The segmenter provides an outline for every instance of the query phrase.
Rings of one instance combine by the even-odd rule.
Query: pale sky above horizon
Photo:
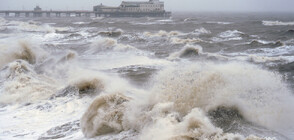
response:
[[[165,2],[165,9],[169,11],[225,11],[223,12],[229,11],[244,12],[248,11],[253,12],[294,12],[294,0],[160,0]],[[101,3],[111,6],[118,6],[123,0],[0,0],[0,10],[29,10],[33,9],[37,5],[38,5],[45,10],[92,10],[92,7]],[[134,0],[137,1],[148,1],[146,0]],[[130,1],[135,1],[133,0],[127,0]]]

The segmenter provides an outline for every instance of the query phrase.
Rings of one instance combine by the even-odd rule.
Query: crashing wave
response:
[[[80,93],[81,94],[91,92],[98,92],[103,90],[104,89],[104,85],[102,81],[100,79],[94,78],[88,79],[90,78],[84,78],[86,79],[81,79],[78,81],[73,82],[72,85],[78,89]]]
[[[160,100],[172,101],[175,105],[175,110],[184,114],[196,107],[202,108],[207,111],[220,106],[231,106],[237,108],[245,119],[273,130],[286,129],[288,126],[288,121],[294,121],[293,119],[290,119],[294,114],[289,113],[292,109],[290,107],[294,99],[286,84],[282,82],[282,77],[275,73],[264,70],[256,66],[247,64],[240,64],[234,63],[218,65],[219,64],[206,64],[195,64],[192,66],[186,66],[182,67],[178,70],[176,69],[163,71],[161,76],[158,76],[160,83],[155,83],[160,87],[156,91],[156,93],[163,93],[157,95]],[[274,110],[280,113],[273,113]]]
[[[293,26],[294,24],[294,22],[289,22],[275,21],[262,21],[262,24],[266,26]]]
[[[129,98],[121,94],[110,94],[106,95],[101,95],[96,98],[92,103],[85,113],[81,119],[81,125],[82,131],[86,137],[90,138],[93,137],[97,136],[114,132],[119,132],[123,130],[123,128],[122,121],[125,110],[125,105],[129,100]]]
[[[1,71],[1,75],[4,76],[0,78],[3,80],[4,78],[6,82],[2,85],[4,87],[3,88],[0,95],[0,104],[26,103],[29,103],[38,101],[44,99],[49,99],[49,97],[53,95],[57,89],[55,84],[57,84],[56,81],[50,78],[43,75],[40,75],[34,72],[32,65],[28,64],[27,62],[22,60],[21,60],[16,61],[11,63],[3,69]]]
[[[169,58],[170,59],[181,58],[185,58],[189,57],[198,56],[202,53],[202,48],[201,46],[187,45],[185,46],[178,52],[176,52],[170,55]]]
[[[29,32],[36,32],[53,33],[61,33],[66,32],[72,29],[69,28],[67,27],[53,27],[48,24],[43,24],[39,22],[33,21],[26,21],[28,22],[20,21],[11,21],[6,24],[9,25],[16,29],[17,30]]]
[[[165,140],[176,139],[240,139],[244,140],[257,139],[266,139],[270,140],[275,138],[257,137],[252,135],[248,136],[244,136],[240,134],[225,132],[220,128],[214,126],[207,114],[211,114],[211,111],[215,110],[221,107],[235,108],[241,116],[237,118],[241,118],[260,126],[285,133],[292,127],[289,122],[293,122],[293,110],[291,107],[294,99],[286,85],[282,81],[282,76],[262,69],[257,66],[244,63],[230,63],[226,64],[204,63],[195,63],[182,66],[177,66],[161,71],[154,80],[154,88],[147,93],[142,93],[128,97],[121,94],[108,94],[98,96],[86,112],[81,120],[83,132],[86,137],[94,137],[117,132],[133,130],[138,132],[138,139],[161,139]]]
[[[24,60],[31,64],[34,64],[38,62],[43,60],[45,58],[47,54],[41,49],[25,41],[21,41],[16,45],[3,46],[3,51],[0,52],[0,67],[2,67],[7,64],[15,60],[22,59],[20,60]]]
[[[121,51],[136,50],[136,48],[132,46],[128,45],[121,44],[117,43],[117,40],[109,38],[100,38],[92,42],[91,46],[90,46],[91,48],[86,52],[89,53],[97,53],[105,51]]]

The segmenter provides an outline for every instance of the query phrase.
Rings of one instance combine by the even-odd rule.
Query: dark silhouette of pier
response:
[[[43,10],[38,6],[37,6],[33,9],[35,10],[0,10],[0,14],[4,14],[6,17],[10,17],[12,13],[16,17],[53,17],[51,16],[60,17],[83,17],[81,16],[89,17],[93,16],[98,17],[142,17],[146,16],[155,17],[169,17],[171,14],[171,12],[161,11],[163,12],[118,12],[120,11],[110,12],[97,11],[77,10],[65,11],[61,10]]]
[[[92,13],[94,15],[96,14],[92,11],[50,11],[36,11],[30,10],[32,11],[26,10],[2,10],[1,12],[0,10],[0,14],[5,14],[6,17],[11,16],[11,14],[14,14],[15,17],[25,16],[26,17],[52,17],[50,16],[61,17],[63,15],[70,17],[72,16],[79,17],[83,16],[90,17]]]
[[[81,16],[88,17],[94,16],[97,17],[140,17],[144,16],[161,17],[166,17],[170,16],[170,13],[168,12],[151,12],[141,13],[121,12],[103,12],[85,11],[81,11],[77,10],[73,11],[54,11],[50,10],[46,11],[22,10],[2,10],[1,9],[0,14],[4,14],[7,17],[14,15],[16,17],[53,17],[51,16],[60,17],[83,17]]]
[[[166,17],[170,16],[170,12],[151,12],[141,13],[121,12],[104,12],[84,11],[78,11],[80,10],[74,11],[50,11],[52,10],[46,11],[36,11],[30,10],[32,11],[26,10],[2,10],[1,12],[0,10],[0,14],[4,14],[7,17],[13,16],[18,17],[62,17],[89,17],[93,16],[98,17],[142,17],[146,16],[159,17]]]

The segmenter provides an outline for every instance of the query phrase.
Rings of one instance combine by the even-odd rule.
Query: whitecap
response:
[[[262,24],[266,26],[293,26],[294,24],[294,22],[290,21],[291,22],[276,21],[262,21]]]

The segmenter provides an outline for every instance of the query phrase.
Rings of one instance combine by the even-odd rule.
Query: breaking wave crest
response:
[[[32,65],[28,64],[26,61],[20,60],[18,60],[11,63],[3,69],[1,71],[1,80],[6,80],[6,82],[2,85],[4,89],[1,89],[0,100],[0,104],[24,103],[29,103],[37,101],[43,99],[47,99],[57,91],[57,82],[53,79],[50,78],[43,75],[40,75],[34,72]]]
[[[46,33],[65,32],[70,30],[70,28],[66,27],[55,27],[51,26],[48,24],[44,24],[39,22],[33,21],[24,22],[22,21],[9,21],[7,24],[11,26],[15,29],[20,31],[31,32],[39,32]]]
[[[110,94],[108,95],[101,95],[94,100],[83,116],[81,120],[81,127],[83,132],[86,137],[90,138],[92,137],[101,135],[114,132],[119,132],[123,130],[122,121],[123,116],[124,114],[125,104],[129,99],[129,98],[121,94]]]
[[[92,53],[90,54],[97,53],[105,51],[121,51],[136,50],[136,48],[132,46],[128,45],[120,44],[117,42],[117,40],[109,38],[100,38],[92,42],[91,46],[90,46],[91,48],[86,52],[88,53]]]
[[[294,99],[289,90],[283,82],[280,75],[264,70],[257,66],[244,63],[237,63],[217,64],[209,62],[209,63],[188,64],[169,68],[160,72],[154,79],[154,87],[150,90],[139,94],[126,96],[119,94],[113,94],[101,95],[97,97],[82,118],[82,127],[84,135],[88,137],[93,137],[110,133],[132,130],[138,132],[138,139],[164,139],[168,140],[173,139],[205,139],[209,138],[214,139],[263,139],[252,135],[247,137],[240,134],[227,133],[213,124],[207,114],[211,111],[215,110],[220,107],[236,108],[245,119],[256,124],[285,134],[292,127],[288,125],[294,123],[292,104]]]
[[[161,93],[158,98],[162,100],[171,101],[175,104],[175,110],[185,114],[195,107],[198,107],[208,111],[219,106],[228,106],[237,107],[245,118],[245,119],[273,130],[283,129],[287,129],[289,121],[293,123],[293,111],[290,107],[294,99],[286,84],[284,84],[280,75],[262,69],[256,66],[247,64],[240,64],[234,63],[218,65],[219,64],[211,64],[197,64],[190,66],[185,66],[179,70],[176,69],[172,70],[163,71],[161,76],[159,76],[160,85],[157,93]]]
[[[3,50],[4,51],[0,52],[0,67],[2,67],[7,64],[15,60],[22,59],[20,60],[24,60],[31,64],[34,64],[41,60],[45,58],[46,54],[43,50],[33,45],[26,41],[21,41],[16,45],[11,45],[3,46]]]
[[[176,52],[170,55],[169,58],[169,59],[180,58],[184,58],[188,57],[197,56],[202,53],[202,48],[201,46],[187,45],[185,46],[178,52]]]
[[[81,93],[86,93],[90,91],[93,92],[98,92],[103,90],[104,89],[104,85],[102,81],[100,79],[96,78],[85,78],[84,76],[84,79],[81,79],[78,81],[73,82],[73,86],[77,87],[81,95]]]

